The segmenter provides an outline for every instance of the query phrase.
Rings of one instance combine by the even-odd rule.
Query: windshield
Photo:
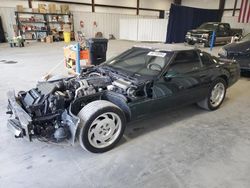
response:
[[[144,48],[137,48],[135,47],[128,50],[116,57],[110,60],[109,60],[102,65],[106,66],[105,65],[115,69],[119,71],[120,70],[125,72],[130,75],[135,75],[152,76],[156,76],[161,72],[172,56],[173,52],[160,51],[156,51]]]
[[[242,38],[242,41],[250,41],[250,33],[248,34]]]
[[[217,28],[218,24],[214,23],[206,23],[204,24],[203,24],[199,27],[197,28],[200,29],[213,30]]]

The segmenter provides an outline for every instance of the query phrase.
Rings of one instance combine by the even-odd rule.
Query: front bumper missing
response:
[[[8,105],[8,110],[9,110],[13,113],[14,117],[14,118],[8,120],[7,126],[12,133],[14,133],[15,137],[20,138],[26,136],[31,142],[31,137],[29,127],[31,123],[32,119],[31,118],[20,105],[17,100],[15,94],[14,90],[7,92],[8,100],[9,104]]]
[[[19,103],[17,99],[16,100],[15,92],[12,90],[7,93],[9,105],[8,103],[8,114],[13,114],[14,117],[8,120],[7,125],[8,129],[14,134],[16,138],[23,138],[21,137],[27,138],[30,142],[32,139],[32,135],[34,135],[34,133],[32,129],[31,130],[32,124],[32,119],[29,114],[25,111]],[[77,129],[80,122],[80,119],[76,116],[72,114],[70,109],[69,112],[66,109],[62,114],[62,116],[61,116],[63,124],[67,125],[71,134],[69,141],[73,146],[77,138],[76,137]]]
[[[7,126],[10,131],[14,134],[16,138],[20,138],[24,136],[23,132],[24,134],[24,132],[22,128],[21,129],[21,125],[20,122],[16,119],[9,119],[7,123]]]

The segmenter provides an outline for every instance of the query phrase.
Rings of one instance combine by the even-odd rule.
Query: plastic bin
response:
[[[90,60],[92,65],[98,65],[106,61],[106,55],[107,49],[108,39],[102,38],[90,38],[89,40],[88,38],[88,43],[90,55]]]
[[[69,32],[63,32],[64,38],[64,42],[66,43],[70,43],[71,39],[71,33]]]

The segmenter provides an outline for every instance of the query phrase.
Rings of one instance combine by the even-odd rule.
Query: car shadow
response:
[[[124,133],[124,135],[118,145],[121,145],[127,142],[132,139],[135,139],[145,134],[147,134],[158,129],[160,129],[167,126],[172,126],[174,123],[183,121],[190,118],[203,113],[209,113],[209,111],[204,110],[198,107],[198,106],[194,104],[192,105],[186,106],[178,109],[168,110],[163,111],[158,113],[153,113],[145,118],[137,120],[128,124]]]
[[[241,72],[241,79],[242,79],[250,81],[250,72]]]

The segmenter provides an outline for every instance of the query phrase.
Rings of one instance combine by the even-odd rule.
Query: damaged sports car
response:
[[[208,110],[215,110],[220,107],[225,97],[226,90],[238,80],[240,73],[239,64],[232,60],[227,60],[219,59],[197,49],[189,47],[166,45],[135,46],[130,49],[98,66],[83,69],[80,75],[74,77],[70,77],[38,83],[36,87],[28,91],[21,91],[17,93],[13,91],[8,91],[8,109],[7,113],[12,115],[8,121],[8,127],[14,134],[16,138],[26,138],[31,141],[36,138],[44,141],[59,142],[67,140],[73,145],[77,140],[83,148],[91,152],[98,153],[104,152],[110,150],[118,143],[122,136],[127,123],[136,119],[147,116],[153,112],[179,107],[190,104],[197,103],[199,106]]]

